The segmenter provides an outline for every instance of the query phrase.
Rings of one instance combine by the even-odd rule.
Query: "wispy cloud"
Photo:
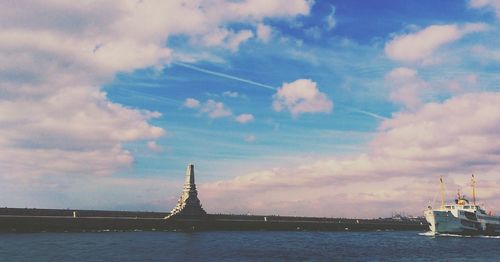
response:
[[[331,30],[335,27],[337,22],[335,18],[335,14],[336,10],[335,6],[333,6],[331,7],[331,11],[330,13],[325,19],[327,30]]]

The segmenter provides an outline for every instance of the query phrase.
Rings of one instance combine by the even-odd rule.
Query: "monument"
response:
[[[202,207],[199,199],[198,198],[198,194],[195,183],[194,172],[194,164],[189,164],[186,171],[185,180],[183,191],[180,197],[176,206],[166,218],[177,217],[179,216],[184,217],[199,217],[207,214]]]

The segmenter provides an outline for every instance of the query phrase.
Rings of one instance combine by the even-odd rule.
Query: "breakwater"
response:
[[[119,211],[85,210],[55,209],[0,208],[0,232],[62,232],[66,231],[71,232],[120,231],[132,231],[136,230],[149,231],[198,231],[221,230],[288,230],[347,231],[406,230],[427,230],[427,223],[421,218],[410,219],[406,218],[400,219],[385,218],[381,219],[358,219],[282,216],[234,215],[210,214],[200,217],[178,217],[165,220],[164,218],[169,212],[141,212]]]

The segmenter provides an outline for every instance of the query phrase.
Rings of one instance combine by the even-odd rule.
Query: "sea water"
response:
[[[354,232],[289,232],[257,231],[249,232],[232,231],[228,232],[113,232],[79,233],[48,233],[0,234],[0,261],[500,261],[500,238],[488,237],[433,236],[429,234],[412,231]]]

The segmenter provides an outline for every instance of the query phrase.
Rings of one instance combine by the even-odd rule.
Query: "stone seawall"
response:
[[[82,232],[105,231],[132,231],[136,230],[149,231],[189,231],[212,230],[289,230],[346,231],[407,230],[427,230],[427,223],[422,219],[360,219],[272,216],[222,215],[207,215],[202,218],[188,218],[162,219],[169,213],[159,212],[98,211],[86,210],[33,209],[0,209],[0,232]],[[76,212],[76,218],[72,215]]]

